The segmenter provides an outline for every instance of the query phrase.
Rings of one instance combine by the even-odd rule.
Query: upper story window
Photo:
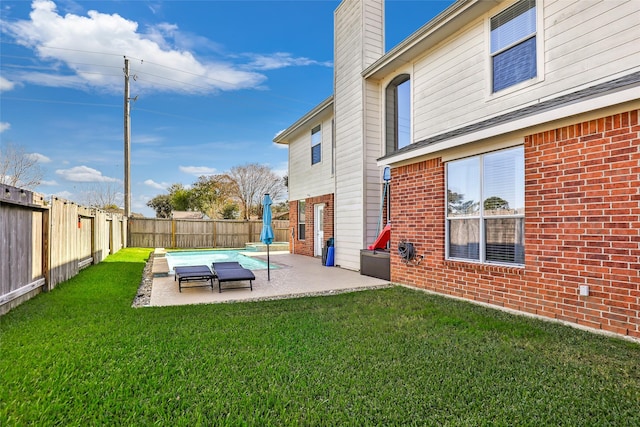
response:
[[[446,166],[447,205],[446,244],[447,258],[487,263],[524,265],[524,148],[520,147],[497,151],[450,162]]]
[[[496,92],[537,76],[536,45],[536,0],[521,0],[490,19],[491,32],[490,45],[493,77],[492,92]]]
[[[411,93],[410,76],[407,74],[402,74],[393,79],[386,89],[386,154],[391,153],[410,144],[411,128]]]
[[[321,144],[322,138],[321,125],[318,125],[312,129],[311,134],[311,165],[321,162]]]

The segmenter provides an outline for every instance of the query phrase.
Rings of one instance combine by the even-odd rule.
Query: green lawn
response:
[[[0,425],[160,425],[183,426],[208,425],[354,425],[555,425],[640,425],[640,344],[593,334],[552,323],[517,316],[400,287],[320,297],[246,303],[131,309],[149,250],[125,249],[58,286],[53,292],[40,295],[0,318]]]

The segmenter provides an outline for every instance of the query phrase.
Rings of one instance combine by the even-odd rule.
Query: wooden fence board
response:
[[[52,199],[48,206],[43,196],[29,191],[0,184],[0,267],[0,314],[5,313],[14,306],[39,293],[42,289],[49,290],[78,273],[80,266],[101,262],[110,253],[118,250],[126,245],[127,221],[121,215],[111,214],[80,206],[72,202],[57,198]]]
[[[159,219],[153,218],[135,218],[129,221],[129,246],[136,247],[195,248],[244,248],[247,243],[258,242],[262,228],[262,221],[222,220]],[[272,222],[276,241],[288,242],[288,221],[277,220]]]

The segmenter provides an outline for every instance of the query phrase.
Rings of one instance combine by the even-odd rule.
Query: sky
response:
[[[82,203],[89,191],[117,191],[120,195],[118,205],[123,206],[124,156],[124,57],[130,60],[131,147],[131,211],[154,217],[146,203],[175,183],[191,186],[200,176],[227,172],[233,167],[255,162],[269,167],[281,177],[287,174],[287,147],[272,143],[273,138],[333,93],[333,16],[340,0],[235,0],[163,1],[159,0],[99,1],[47,0],[21,1],[3,0],[0,6],[0,149],[11,143],[35,158],[45,177],[35,191]],[[390,50],[450,5],[454,1],[419,0],[387,0],[385,6],[385,51]]]

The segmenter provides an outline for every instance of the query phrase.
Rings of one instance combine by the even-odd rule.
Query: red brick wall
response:
[[[326,241],[329,237],[334,237],[334,199],[333,194],[319,196],[306,199],[305,214],[305,240],[299,240],[298,231],[298,201],[291,201],[289,205],[290,209],[290,230],[295,228],[295,238],[289,243],[292,249],[292,253],[309,256],[314,256],[315,225],[314,216],[314,205],[324,203],[324,237]]]
[[[529,136],[524,139],[525,160],[525,268],[492,266],[445,260],[445,198],[444,164],[436,159],[392,169],[392,249],[404,238],[414,244],[419,255],[425,255],[419,266],[405,265],[394,250],[391,262],[392,281],[595,328],[640,338],[640,137],[639,110],[628,112]],[[590,296],[579,296],[579,285],[589,285]]]

